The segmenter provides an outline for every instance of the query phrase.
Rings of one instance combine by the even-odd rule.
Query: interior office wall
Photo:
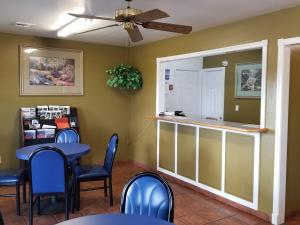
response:
[[[277,39],[282,38],[300,36],[299,26],[300,14],[300,7],[294,7],[265,15],[236,22],[177,37],[135,47],[130,50],[130,62],[136,66],[143,72],[144,86],[142,90],[136,94],[131,96],[130,103],[130,158],[141,163],[154,167],[156,166],[156,121],[144,119],[150,115],[155,115],[156,97],[156,58],[193,52],[258,41],[266,39],[269,41],[268,50],[267,77],[266,116],[266,127],[270,130],[261,136],[260,171],[260,177],[259,210],[271,215],[272,211],[274,151],[274,138],[276,94],[277,54]]]
[[[128,135],[129,101],[129,97],[126,93],[107,87],[106,82],[107,76],[104,71],[119,63],[127,62],[128,56],[128,50],[124,48],[54,39],[24,36],[7,34],[2,33],[0,36],[0,125],[0,154],[2,158],[2,164],[0,164],[0,168],[9,168],[18,167],[19,163],[15,156],[15,151],[20,145],[20,120],[19,111],[20,107],[42,105],[69,105],[78,108],[80,130],[82,143],[90,144],[91,148],[91,152],[82,159],[82,163],[98,163],[102,162],[106,148],[107,142],[111,134],[115,132],[119,134],[120,140],[119,149],[117,155],[117,159],[127,159],[128,154],[127,149]],[[75,49],[83,49],[83,74],[84,96],[19,96],[19,45],[37,47],[49,47]]]

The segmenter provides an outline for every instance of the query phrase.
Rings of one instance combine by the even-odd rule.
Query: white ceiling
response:
[[[300,5],[300,0],[184,0],[133,0],[131,6],[145,11],[156,8],[158,8],[168,13],[170,17],[159,21],[193,26],[193,32],[207,28],[275,11],[282,9]],[[0,0],[0,32],[39,36],[57,38],[57,28],[59,25],[59,19],[67,15],[68,12],[71,12],[79,8],[84,8],[87,13],[100,16],[113,17],[115,9],[127,6],[124,0]],[[86,34],[70,36],[64,39],[123,46],[128,46],[128,38],[127,33],[120,26],[97,31]],[[145,39],[137,44],[142,44],[179,35],[177,34],[140,28],[144,38]],[[28,28],[15,27],[15,22],[24,22],[36,24],[34,27]],[[95,28],[110,24],[112,22],[104,21],[96,21],[91,28]]]

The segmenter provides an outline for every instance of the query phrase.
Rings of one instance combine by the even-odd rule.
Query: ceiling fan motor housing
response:
[[[127,7],[129,8],[124,8],[116,10],[115,16],[115,20],[118,22],[129,22],[133,19],[131,17],[139,14],[143,12],[142,11],[138,9]]]
[[[71,15],[78,18],[95,19],[111,21],[115,21],[117,23],[102,27],[86,31],[79,33],[80,34],[86,33],[106,28],[122,25],[127,32],[132,42],[137,42],[143,40],[143,38],[138,26],[140,24],[143,28],[171,32],[186,34],[190,33],[192,31],[192,27],[183,25],[166,23],[153,21],[154,20],[162,19],[170,16],[167,13],[159,9],[154,9],[144,12],[138,9],[132,8],[131,9],[130,4],[131,0],[125,0],[128,4],[126,8],[123,8],[116,10],[114,18],[103,17],[101,16],[96,16],[85,14],[76,14],[68,13]]]

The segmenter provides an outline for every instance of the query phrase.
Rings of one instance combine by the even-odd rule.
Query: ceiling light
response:
[[[30,54],[38,49],[32,48],[28,48],[24,50],[25,53]]]
[[[94,20],[79,18],[75,19],[75,20],[68,24],[57,32],[57,35],[60,37],[65,37],[75,33],[77,33],[84,30],[89,28],[90,27],[97,22]]]
[[[69,15],[68,13],[70,13],[81,14],[85,12],[85,8],[83,7],[77,7],[59,16],[57,20],[51,25],[51,30],[57,30],[61,28],[66,25],[75,20],[75,18],[74,17]]]

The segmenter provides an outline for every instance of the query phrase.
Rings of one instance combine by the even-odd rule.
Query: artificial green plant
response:
[[[125,64],[119,64],[112,68],[106,71],[106,72],[109,77],[107,81],[107,85],[110,87],[118,88],[121,90],[136,90],[142,88],[143,83],[141,73],[140,71],[131,65]]]

